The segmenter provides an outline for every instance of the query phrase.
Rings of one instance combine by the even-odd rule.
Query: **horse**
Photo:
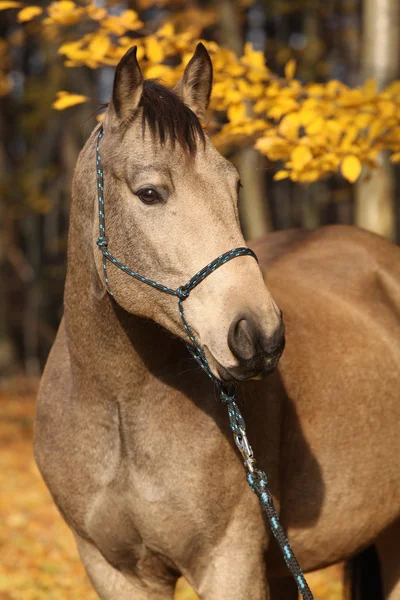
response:
[[[100,600],[172,600],[177,579],[183,574],[202,600],[295,599],[297,592],[256,497],[247,484],[242,460],[231,438],[225,406],[218,399],[213,385],[181,343],[187,339],[175,298],[132,278],[110,262],[105,270],[98,240],[96,142],[100,149],[104,180],[103,200],[109,246],[119,261],[147,277],[177,289],[205,264],[234,247],[244,246],[237,206],[240,183],[236,168],[214,148],[200,123],[206,113],[212,86],[212,64],[206,48],[200,43],[174,90],[143,77],[133,48],[116,67],[112,97],[105,114],[101,141],[97,125],[80,154],[73,178],[64,315],[41,380],[36,411],[34,449],[36,462],[58,509],[75,536],[78,552]],[[270,490],[297,559],[306,573],[356,556],[374,546],[380,561],[383,598],[400,600],[400,399],[400,248],[373,234],[347,226],[330,226],[311,232],[296,230],[272,233],[250,245],[260,261],[244,254],[224,264],[198,285],[185,301],[185,316],[217,382],[239,382],[240,402],[256,458],[268,475]]]

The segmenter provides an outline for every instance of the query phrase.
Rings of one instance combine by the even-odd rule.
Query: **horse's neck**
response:
[[[108,295],[96,269],[94,261],[94,252],[101,251],[94,247],[92,238],[96,188],[95,171],[91,167],[94,160],[94,153],[89,144],[80,157],[73,188],[68,249],[68,268],[64,300],[64,310],[66,334],[74,377],[74,384],[80,384],[87,387],[93,384],[100,387],[104,392],[123,393],[123,388],[129,386],[131,394],[140,395],[140,388],[148,379],[167,369],[169,363],[174,364],[174,352],[180,352],[180,345],[173,341],[167,333],[152,323],[145,323],[140,319],[123,311]],[[136,282],[132,282],[133,293]]]

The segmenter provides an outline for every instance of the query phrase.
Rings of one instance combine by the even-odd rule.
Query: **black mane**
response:
[[[153,80],[145,80],[143,90],[139,106],[142,108],[142,118],[143,130],[148,126],[153,135],[158,137],[162,145],[168,140],[174,146],[176,142],[191,155],[196,153],[199,138],[205,144],[205,135],[199,120],[195,114],[181,99],[176,93]]]

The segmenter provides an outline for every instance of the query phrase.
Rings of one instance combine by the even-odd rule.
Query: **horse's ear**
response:
[[[185,104],[197,115],[199,119],[203,118],[207,109],[210,97],[212,86],[213,71],[210,57],[207,50],[203,44],[199,43],[193,56],[186,67],[183,75],[179,82],[175,86],[174,90],[182,99]]]
[[[117,65],[114,80],[112,99],[112,106],[117,117],[122,120],[125,120],[132,116],[137,109],[139,104],[143,89],[143,77],[136,57],[137,51],[137,46],[133,46],[125,54]]]

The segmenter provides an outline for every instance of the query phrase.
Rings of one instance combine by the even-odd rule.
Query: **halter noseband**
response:
[[[213,375],[206,357],[184,316],[183,303],[189,296],[193,289],[218,268],[235,258],[248,255],[259,261],[252,249],[245,247],[235,248],[219,256],[193,276],[186,284],[175,289],[169,287],[143,276],[127,267],[112,255],[108,250],[108,240],[105,229],[104,191],[103,170],[100,155],[100,141],[104,134],[104,129],[101,125],[97,138],[96,149],[96,164],[99,222],[99,236],[96,242],[102,253],[104,277],[108,293],[113,296],[109,282],[107,270],[107,261],[113,264],[133,278],[162,292],[178,298],[179,313],[186,333],[190,341],[186,346],[197,362],[219,389],[222,402],[227,406],[230,425],[236,445],[242,455],[247,471],[247,480],[251,489],[258,497],[263,509],[267,515],[272,532],[281,548],[284,559],[294,578],[299,591],[304,600],[313,600],[313,596],[281,525],[268,486],[268,480],[265,472],[257,468],[252,449],[248,441],[245,422],[237,404],[234,384],[227,385]]]

